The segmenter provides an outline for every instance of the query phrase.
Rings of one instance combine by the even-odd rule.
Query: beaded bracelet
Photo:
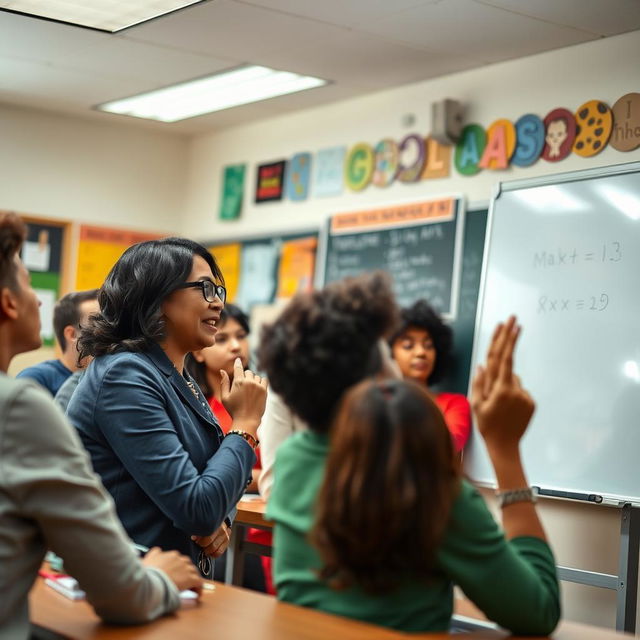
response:
[[[233,434],[237,435],[241,437],[255,450],[259,444],[259,440],[251,434],[245,431],[239,430],[231,430],[227,432],[225,437]]]

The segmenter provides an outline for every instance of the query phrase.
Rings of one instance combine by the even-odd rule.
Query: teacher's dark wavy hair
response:
[[[212,255],[201,245],[188,239],[173,237],[137,244],[127,249],[113,267],[100,290],[98,298],[100,314],[93,316],[82,330],[78,343],[79,357],[96,356],[124,351],[143,351],[165,338],[165,325],[162,314],[161,306],[166,297],[187,279],[193,267],[194,255],[200,255],[210,266],[214,279],[222,283],[223,277]]]
[[[318,550],[322,561],[320,576],[336,589],[358,586],[372,594],[388,593],[405,580],[428,581],[436,569],[436,553],[448,524],[452,506],[460,485],[459,471],[454,456],[452,441],[442,415],[424,387],[413,382],[396,380],[376,381],[367,380],[354,387],[344,396],[330,433],[330,447],[323,484],[318,497],[315,525],[310,538]]]

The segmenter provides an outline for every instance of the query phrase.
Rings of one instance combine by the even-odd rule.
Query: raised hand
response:
[[[521,329],[516,323],[516,319],[512,316],[504,323],[499,324],[495,329],[488,352],[486,367],[479,366],[472,384],[471,404],[475,415],[477,426],[489,449],[506,453],[517,452],[519,443],[533,414],[535,406],[531,396],[521,385],[518,376],[513,373],[513,355]]]

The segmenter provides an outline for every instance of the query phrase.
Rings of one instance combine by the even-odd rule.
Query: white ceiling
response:
[[[367,93],[634,30],[640,29],[640,0],[209,0],[113,35],[0,11],[0,102],[139,125],[179,133],[194,134],[361,95]],[[332,82],[325,87],[170,124],[153,123],[91,111],[93,105],[234,67],[248,62],[324,78]]]

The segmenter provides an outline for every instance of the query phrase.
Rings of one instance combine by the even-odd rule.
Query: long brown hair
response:
[[[450,435],[441,413],[424,388],[410,381],[377,381],[367,380],[352,388],[344,397],[330,433],[330,448],[324,480],[319,496],[316,523],[310,537],[319,552],[324,565],[319,574],[337,589],[357,585],[371,593],[387,593],[405,579],[427,580],[433,572],[436,550],[442,538],[459,485],[459,474]]]

